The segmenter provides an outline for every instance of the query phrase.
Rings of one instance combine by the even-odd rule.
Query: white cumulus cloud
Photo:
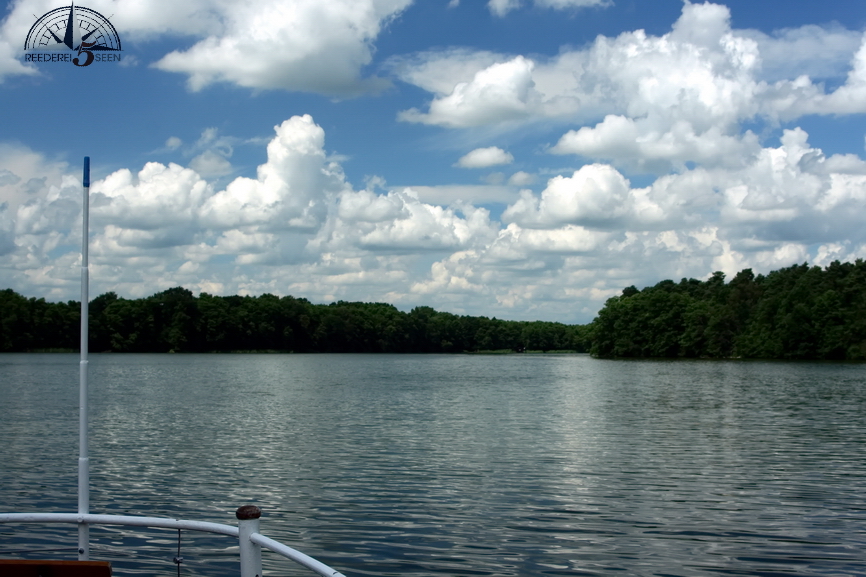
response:
[[[448,95],[436,99],[432,102],[428,113],[423,113],[414,108],[401,112],[399,117],[403,120],[428,124],[439,124],[452,127],[478,126],[491,123],[520,120],[526,118],[531,112],[535,96],[532,72],[535,63],[519,55],[509,61],[493,64],[475,73],[471,81],[458,83]]]
[[[723,128],[712,126],[702,132],[696,132],[694,125],[686,120],[658,123],[654,119],[645,117],[636,120],[618,115],[609,115],[594,127],[585,127],[567,132],[549,152],[557,154],[576,154],[590,158],[608,160],[640,171],[651,172],[666,172],[672,168],[682,169],[688,161],[710,166],[715,165],[738,166],[761,149],[756,135],[749,131],[739,135],[726,134]],[[653,129],[651,124],[661,124],[658,129]]]
[[[332,199],[347,186],[342,170],[337,164],[327,160],[324,150],[324,132],[309,115],[291,118],[275,128],[276,136],[267,146],[268,162],[259,167],[257,179],[238,177],[223,190],[210,197],[202,208],[202,218],[213,227],[228,228],[237,226],[258,225],[273,229],[316,229],[324,219]]]
[[[476,148],[459,159],[455,166],[466,168],[483,168],[500,165],[506,165],[512,163],[514,159],[511,154],[498,147]]]
[[[514,186],[528,186],[534,184],[536,181],[536,176],[528,173],[524,171],[518,171],[508,178],[508,183]]]
[[[584,166],[570,177],[558,176],[551,179],[539,199],[528,191],[521,192],[521,198],[503,212],[503,220],[508,222],[512,221],[527,227],[546,228],[552,225],[569,223],[574,224],[598,224],[620,220],[628,208],[626,203],[630,192],[630,183],[619,172],[607,165],[594,164]]]
[[[194,91],[216,82],[227,82],[256,89],[282,89],[345,96],[382,89],[387,83],[383,79],[362,77],[360,69],[372,61],[371,45],[388,21],[409,5],[412,0],[297,0],[290,3],[273,0],[261,0],[253,5],[214,2],[212,7],[219,15],[221,25],[217,33],[212,32],[188,49],[172,51],[154,65],[160,69],[188,75],[188,85]]]

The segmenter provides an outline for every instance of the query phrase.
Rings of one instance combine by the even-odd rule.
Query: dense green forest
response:
[[[860,259],[853,263],[833,263],[825,268],[798,265],[757,276],[748,268],[726,283],[724,273],[716,272],[707,280],[684,279],[677,283],[667,280],[641,290],[630,286],[607,302],[590,325],[571,325],[549,322],[524,322],[455,315],[420,306],[405,314],[389,304],[340,302],[317,306],[304,299],[266,294],[258,297],[195,295],[179,286],[143,299],[125,299],[108,292],[91,301],[89,347],[93,352],[170,352],[286,351],[305,352],[448,352],[553,350],[590,351],[597,357],[750,358],[866,360],[866,263]],[[78,350],[80,303],[49,303],[43,299],[27,298],[9,289],[0,291],[0,351]]]
[[[328,305],[315,305],[303,299],[266,294],[256,297],[200,295],[196,298],[190,290],[176,287],[143,299],[128,300],[111,293],[101,295],[90,302],[89,349],[95,352],[217,352],[240,351],[349,352],[448,352],[549,350],[570,350],[587,353],[589,349],[588,327],[549,322],[520,322],[450,314],[419,306],[407,314],[388,304],[339,302]],[[26,298],[8,289],[0,292],[0,351],[24,351],[62,349],[78,350],[80,303],[48,303],[44,299]]]
[[[866,356],[866,263],[860,258],[854,263],[834,262],[825,268],[797,265],[756,277],[750,268],[740,272],[726,285],[723,272],[716,272],[706,282],[685,278],[679,283],[667,280],[639,291],[634,287],[624,288],[622,295],[609,299],[592,324],[592,354],[602,357],[683,357],[865,360]]]

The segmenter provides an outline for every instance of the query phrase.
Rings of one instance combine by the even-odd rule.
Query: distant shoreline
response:
[[[760,276],[745,268],[727,283],[722,272],[713,273],[707,280],[682,279],[678,284],[669,279],[642,289],[627,286],[620,295],[608,299],[591,324],[575,325],[542,321],[515,321],[451,314],[420,305],[406,313],[387,303],[340,302],[316,306],[305,299],[264,294],[257,297],[198,295],[179,286],[142,299],[124,299],[113,293],[102,294],[90,303],[89,350],[95,352],[190,353],[427,353],[512,354],[589,353],[598,358],[845,360],[866,361],[866,263],[860,258],[853,263],[834,262],[825,268],[798,264]],[[49,303],[43,299],[27,298],[7,289],[0,292],[0,352],[72,352],[79,349],[79,302]]]

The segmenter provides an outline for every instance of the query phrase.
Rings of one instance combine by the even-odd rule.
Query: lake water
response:
[[[466,576],[471,575],[866,575],[866,365],[768,362],[602,361],[579,355],[111,355],[91,355],[91,512],[189,518],[234,524],[234,509],[249,502],[263,507],[262,532],[319,559],[348,575]],[[0,354],[0,511],[76,511],[78,356]],[[93,527],[93,557],[111,559],[117,575],[175,575],[176,532]],[[237,572],[236,543],[230,537],[184,535],[182,575],[229,575]],[[75,526],[0,526],[0,556],[45,557],[31,550],[63,546],[74,559]],[[291,563],[265,553],[266,574],[311,575]]]

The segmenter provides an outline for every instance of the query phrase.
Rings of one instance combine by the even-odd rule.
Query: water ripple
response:
[[[231,524],[235,507],[254,502],[265,510],[261,531],[353,575],[675,575],[681,577],[720,575],[866,575],[866,366],[851,364],[597,361],[584,356],[94,355],[91,362],[93,512],[185,517]],[[71,355],[2,355],[0,390],[6,409],[0,425],[0,510],[75,510],[78,359]],[[117,575],[173,574],[178,535],[173,531],[93,528],[94,554],[112,560]],[[183,533],[184,575],[228,575],[237,573],[237,544],[224,537]],[[75,542],[74,527],[0,527],[0,557],[22,547],[43,548]],[[271,554],[265,554],[266,571],[282,575],[305,575]]]

